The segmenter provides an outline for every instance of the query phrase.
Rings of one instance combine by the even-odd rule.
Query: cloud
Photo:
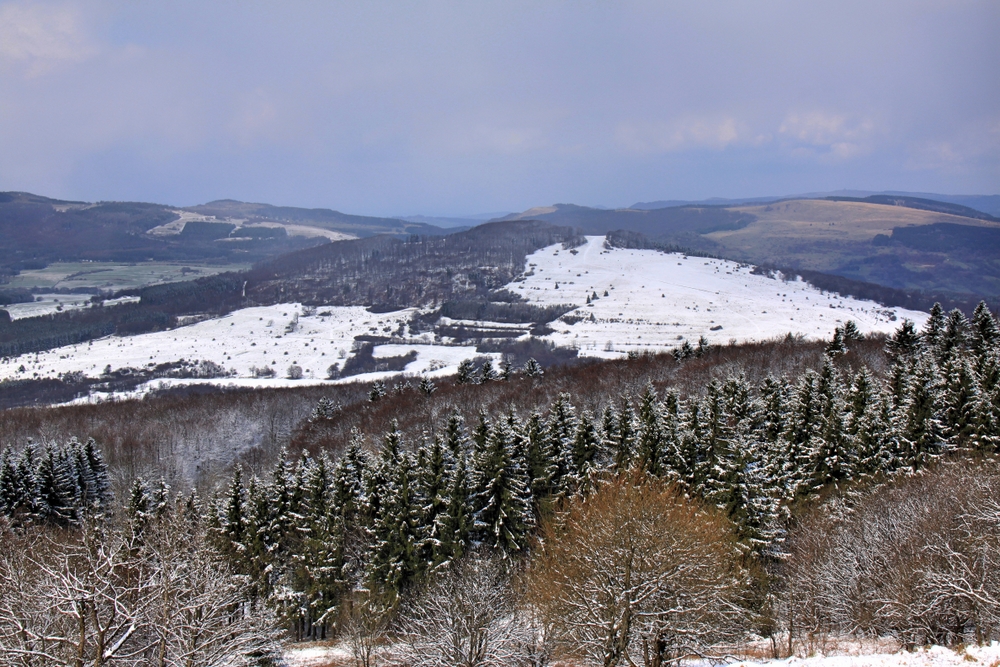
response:
[[[846,114],[815,110],[805,112],[792,111],[786,116],[778,128],[777,134],[793,155],[802,156],[812,156],[827,160],[848,160],[869,153],[872,148],[872,142],[876,127],[874,121],[868,118],[852,119]]]
[[[768,142],[769,138],[766,134],[752,134],[746,124],[732,117],[703,117],[692,116],[661,123],[623,123],[615,130],[618,143],[629,151],[638,153],[661,152],[667,153],[699,149],[721,150],[733,145],[750,143],[758,145]]]
[[[914,141],[911,146],[909,156],[904,165],[906,169],[916,171],[933,171],[955,173],[968,173],[973,170],[982,169],[984,164],[992,161],[995,165],[1000,154],[1000,118],[974,121],[957,128],[950,128],[949,136]]]
[[[60,63],[82,61],[94,55],[99,49],[83,28],[79,12],[68,6],[23,5],[14,3],[0,5],[0,61],[23,68],[26,75],[31,77],[46,73]]]

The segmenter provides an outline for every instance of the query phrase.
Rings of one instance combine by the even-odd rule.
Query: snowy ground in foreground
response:
[[[856,653],[832,656],[795,657],[781,660],[731,662],[736,667],[945,667],[979,665],[986,667],[997,667],[1000,663],[1000,644],[995,642],[989,646],[970,646],[957,650],[936,646],[911,652],[902,651],[894,653],[860,654]],[[351,653],[344,646],[321,644],[306,644],[287,648],[284,657],[288,667],[322,667],[353,664]]]
[[[1000,644],[994,642],[989,646],[968,646],[956,651],[945,647],[935,646],[926,649],[922,648],[912,652],[903,651],[890,654],[815,656],[804,658],[795,657],[786,659],[757,662],[739,662],[734,664],[743,667],[753,667],[766,665],[770,667],[796,666],[811,667],[943,667],[965,665],[983,665],[987,667],[995,667],[1000,664]]]
[[[666,351],[687,341],[694,345],[703,334],[713,344],[769,339],[790,333],[828,340],[835,327],[854,319],[862,332],[893,332],[905,317],[922,326],[928,314],[824,293],[800,281],[785,281],[752,274],[750,267],[731,262],[648,250],[604,249],[604,237],[588,237],[587,244],[569,251],[556,244],[528,256],[527,272],[505,288],[538,305],[565,304],[577,307],[550,325],[554,332],[545,337],[560,346],[577,348],[582,356],[617,358],[631,351]],[[231,375],[208,380],[156,380],[134,392],[139,395],[153,388],[192,383],[260,387],[274,387],[324,383],[331,364],[343,364],[353,354],[356,335],[393,337],[394,343],[374,347],[375,359],[417,352],[417,359],[406,366],[405,373],[440,375],[452,374],[462,360],[479,356],[472,345],[449,345],[428,333],[413,336],[406,325],[418,310],[414,308],[374,315],[362,307],[321,307],[306,310],[298,303],[245,309],[169,331],[126,337],[111,337],[0,361],[0,379],[54,378],[71,371],[96,379],[107,369],[148,368],[167,362],[208,360],[222,366]],[[520,329],[526,337],[529,326],[455,321],[451,324]],[[391,373],[368,373],[339,381],[370,381]],[[285,379],[289,367],[294,364],[304,370],[301,380]],[[252,369],[272,368],[275,378],[255,378]]]
[[[604,237],[592,236],[574,253],[556,244],[530,255],[525,279],[506,288],[537,304],[573,304],[581,307],[569,315],[585,318],[571,325],[558,320],[552,326],[557,332],[547,337],[560,346],[578,346],[582,355],[613,357],[626,350],[672,349],[686,340],[695,345],[702,334],[713,344],[770,339],[790,332],[812,338],[830,338],[835,327],[854,319],[862,333],[895,331],[904,317],[922,325],[928,314],[899,308],[887,308],[873,302],[823,293],[801,281],[785,281],[752,274],[751,267],[733,262],[650,250],[604,249]],[[586,306],[587,296],[599,297]]]

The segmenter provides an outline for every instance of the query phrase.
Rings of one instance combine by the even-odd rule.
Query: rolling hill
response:
[[[653,244],[793,270],[817,271],[897,289],[978,298],[994,298],[1000,294],[1000,264],[986,248],[991,247],[990,235],[1000,228],[1000,221],[987,214],[964,206],[912,197],[879,195],[866,198],[838,197],[819,199],[797,199],[729,206],[679,206],[655,209],[596,209],[563,204],[536,208],[514,215],[510,219],[537,219],[556,224],[575,226],[588,234],[601,234],[619,230],[640,234]],[[934,244],[926,234],[914,236],[913,227],[933,229]],[[645,247],[645,241],[637,240],[634,247]]]

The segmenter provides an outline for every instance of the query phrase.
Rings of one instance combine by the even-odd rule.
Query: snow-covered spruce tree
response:
[[[241,465],[236,465],[224,496],[220,499],[215,511],[216,522],[213,526],[213,538],[218,549],[239,572],[245,569],[244,557],[245,547],[243,543],[247,528],[245,513],[246,493]],[[148,516],[153,513],[150,504],[150,494],[148,490],[143,489],[141,505],[138,503],[139,491],[133,488],[133,504],[139,506],[143,510],[135,510],[135,514],[143,513]]]
[[[826,356],[819,378],[817,395],[820,426],[819,437],[816,441],[811,483],[812,490],[817,490],[829,483],[842,481],[853,476],[856,461],[845,432],[844,417],[845,407],[843,397],[843,387],[839,373],[835,367],[831,357]]]
[[[0,454],[0,513],[9,517],[13,515],[20,503],[20,483],[14,463],[11,449],[7,445]]]
[[[548,483],[548,489],[544,490],[545,495],[557,500],[571,493],[572,451],[573,442],[576,434],[577,420],[575,409],[568,393],[561,393],[550,407],[545,432],[544,458],[547,464],[544,476]]]
[[[820,390],[820,376],[810,369],[805,372],[794,389],[789,412],[788,427],[784,437],[785,443],[785,454],[784,475],[789,497],[807,495],[814,490],[811,483],[815,471],[814,467],[824,428],[823,415],[823,397]]]
[[[384,382],[381,380],[375,380],[372,384],[372,386],[368,394],[368,398],[370,402],[376,402],[385,396],[387,392]]]
[[[530,481],[530,489],[534,498],[536,515],[539,509],[538,504],[542,497],[549,493],[552,481],[548,476],[551,470],[548,464],[547,453],[548,440],[544,421],[538,412],[532,411],[526,422],[524,433],[526,440],[526,468],[528,477]]]
[[[65,452],[57,451],[56,447],[49,445],[44,449],[35,472],[35,514],[41,522],[56,526],[67,526],[79,519],[77,500],[79,492],[71,462]]]
[[[985,302],[981,300],[973,313],[970,324],[970,343],[978,362],[982,362],[989,351],[995,349],[1000,342],[1000,327]]]
[[[478,381],[480,384],[490,382],[498,379],[497,373],[493,366],[492,359],[488,358],[483,361],[483,362],[479,372]]]
[[[477,458],[473,478],[474,540],[492,549],[500,550],[504,553],[519,552],[525,548],[533,525],[533,503],[523,459],[513,456],[512,445],[515,436],[506,420],[498,420],[491,429],[485,451]]]
[[[705,397],[702,401],[703,429],[703,438],[701,443],[705,458],[699,462],[702,468],[695,473],[700,483],[694,490],[710,504],[715,506],[728,515],[731,511],[739,464],[733,446],[734,432],[723,387],[713,380],[707,388]]]
[[[95,506],[99,509],[105,509],[107,505],[113,498],[108,467],[94,438],[88,438],[82,447],[83,457],[85,464],[89,469],[88,477],[94,484],[87,489],[86,501],[88,505]]]
[[[669,389],[665,391],[661,406],[662,435],[664,440],[664,445],[662,458],[664,470],[664,478],[685,485],[695,477],[694,463],[697,457],[685,447],[685,434],[683,420],[683,406],[676,391]],[[694,444],[693,439],[689,444]]]
[[[920,355],[916,363],[913,374],[907,385],[903,404],[899,408],[897,417],[900,436],[900,464],[914,470],[923,467],[933,458],[940,454],[945,443],[940,401],[942,381],[932,353]]]
[[[947,359],[942,368],[943,383],[941,400],[944,435],[950,445],[958,448],[981,449],[982,444],[979,436],[986,435],[985,428],[989,421],[989,407],[981,394],[979,377],[968,354],[960,357]]]
[[[436,568],[446,565],[462,557],[467,551],[470,545],[474,521],[474,517],[466,458],[464,454],[456,461],[448,490],[448,504],[445,512],[438,517],[438,524],[434,530],[438,540],[433,546],[431,563]]]
[[[938,345],[938,363],[942,366],[949,362],[954,361],[967,350],[970,340],[969,323],[964,314],[959,309],[953,309],[948,315],[945,330]]]
[[[456,384],[474,384],[476,379],[475,376],[475,369],[473,361],[470,359],[463,359],[460,363],[457,369],[456,376]]]
[[[895,460],[896,444],[890,410],[890,399],[864,366],[855,376],[846,396],[846,409],[845,436],[854,461],[853,472],[854,479],[862,479],[884,472],[890,472],[898,467]]]
[[[929,318],[925,324],[920,337],[921,347],[927,350],[931,350],[936,353],[939,347],[947,326],[947,317],[941,304],[936,302],[929,311]]]
[[[615,423],[616,430],[614,434],[606,433],[611,454],[614,470],[619,473],[624,472],[632,466],[634,454],[633,448],[635,444],[637,431],[636,418],[631,399],[628,395],[622,395],[619,400],[620,407],[617,413]]]
[[[420,504],[414,483],[413,462],[409,454],[401,452],[400,433],[395,429],[386,436],[378,466],[387,483],[375,492],[381,496],[378,512],[374,517],[373,532],[373,550],[366,577],[372,590],[384,595],[388,603],[394,605],[403,589],[413,582],[422,569],[417,555],[420,538]]]
[[[310,418],[310,422],[318,422],[333,419],[339,410],[338,406],[330,399],[325,397],[321,397],[314,408]]]
[[[450,485],[455,467],[455,463],[448,448],[444,446],[439,438],[434,438],[429,445],[422,447],[419,452],[416,474],[419,487],[419,496],[423,502],[420,512],[420,522],[421,532],[418,557],[423,566],[432,569],[441,564],[437,560],[442,542],[441,532],[450,501]]]
[[[529,358],[525,363],[522,370],[523,375],[531,379],[536,379],[541,377],[544,373],[541,364],[533,358]]]
[[[639,400],[638,420],[636,437],[635,456],[635,465],[638,469],[655,476],[661,476],[665,471],[663,467],[663,460],[667,443],[664,434],[661,407],[657,394],[652,384],[648,384]]]
[[[426,396],[431,396],[437,389],[433,381],[428,376],[424,376],[421,380],[418,386],[419,391]]]
[[[886,350],[890,358],[895,361],[911,356],[916,353],[920,345],[920,336],[916,331],[914,323],[911,320],[905,319],[886,343]]]
[[[571,451],[571,486],[576,489],[585,490],[589,482],[590,476],[600,468],[604,466],[604,442],[592,416],[588,411],[584,411],[579,420]]]

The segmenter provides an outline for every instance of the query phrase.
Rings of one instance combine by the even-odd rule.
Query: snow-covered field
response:
[[[13,320],[51,314],[56,312],[86,308],[91,306],[90,295],[84,294],[36,294],[33,302],[13,304],[1,307],[8,312]],[[116,299],[108,299],[103,302],[105,306],[111,306],[123,303],[137,302],[139,297],[123,297]]]
[[[593,236],[574,252],[554,245],[530,255],[525,280],[506,287],[530,301],[541,305],[574,304],[582,307],[566,316],[584,318],[573,324],[555,322],[549,339],[561,346],[577,346],[582,355],[608,357],[619,356],[623,351],[673,349],[687,339],[693,346],[703,334],[712,344],[770,339],[790,332],[812,338],[830,338],[835,327],[854,319],[862,333],[894,331],[905,317],[921,325],[928,315],[822,292],[801,281],[784,281],[750,273],[752,267],[731,262],[653,250],[604,249],[604,237]]]
[[[769,339],[791,333],[813,338],[830,338],[835,327],[853,319],[863,333],[895,331],[904,317],[923,325],[927,313],[882,307],[875,303],[825,294],[801,281],[786,281],[752,274],[750,267],[731,262],[644,250],[605,249],[603,237],[589,237],[586,244],[570,251],[556,245],[530,255],[526,273],[505,288],[538,305],[569,304],[577,307],[550,325],[554,332],[545,337],[560,346],[577,347],[581,355],[614,358],[630,352],[671,350],[688,341],[694,346],[703,335],[713,344]],[[209,360],[223,367],[229,375],[209,380],[154,380],[155,387],[192,382],[253,386],[276,386],[325,382],[330,365],[342,365],[354,352],[356,335],[393,337],[394,343],[375,346],[375,359],[417,352],[417,358],[404,369],[408,374],[452,374],[461,361],[478,355],[473,346],[455,346],[428,333],[413,336],[406,325],[418,309],[375,314],[362,307],[321,307],[309,310],[297,303],[272,306],[249,308],[172,330],[129,337],[112,337],[0,361],[0,379],[53,378],[70,371],[97,378],[107,369],[150,368],[166,362]],[[518,328],[527,336],[527,326],[495,323],[448,321],[452,324],[478,325],[489,328]],[[294,365],[303,369],[301,380],[287,379],[288,369]],[[370,380],[388,373],[373,373],[341,380]],[[273,369],[274,378],[256,377],[263,368]],[[24,305],[54,308],[54,302]]]

